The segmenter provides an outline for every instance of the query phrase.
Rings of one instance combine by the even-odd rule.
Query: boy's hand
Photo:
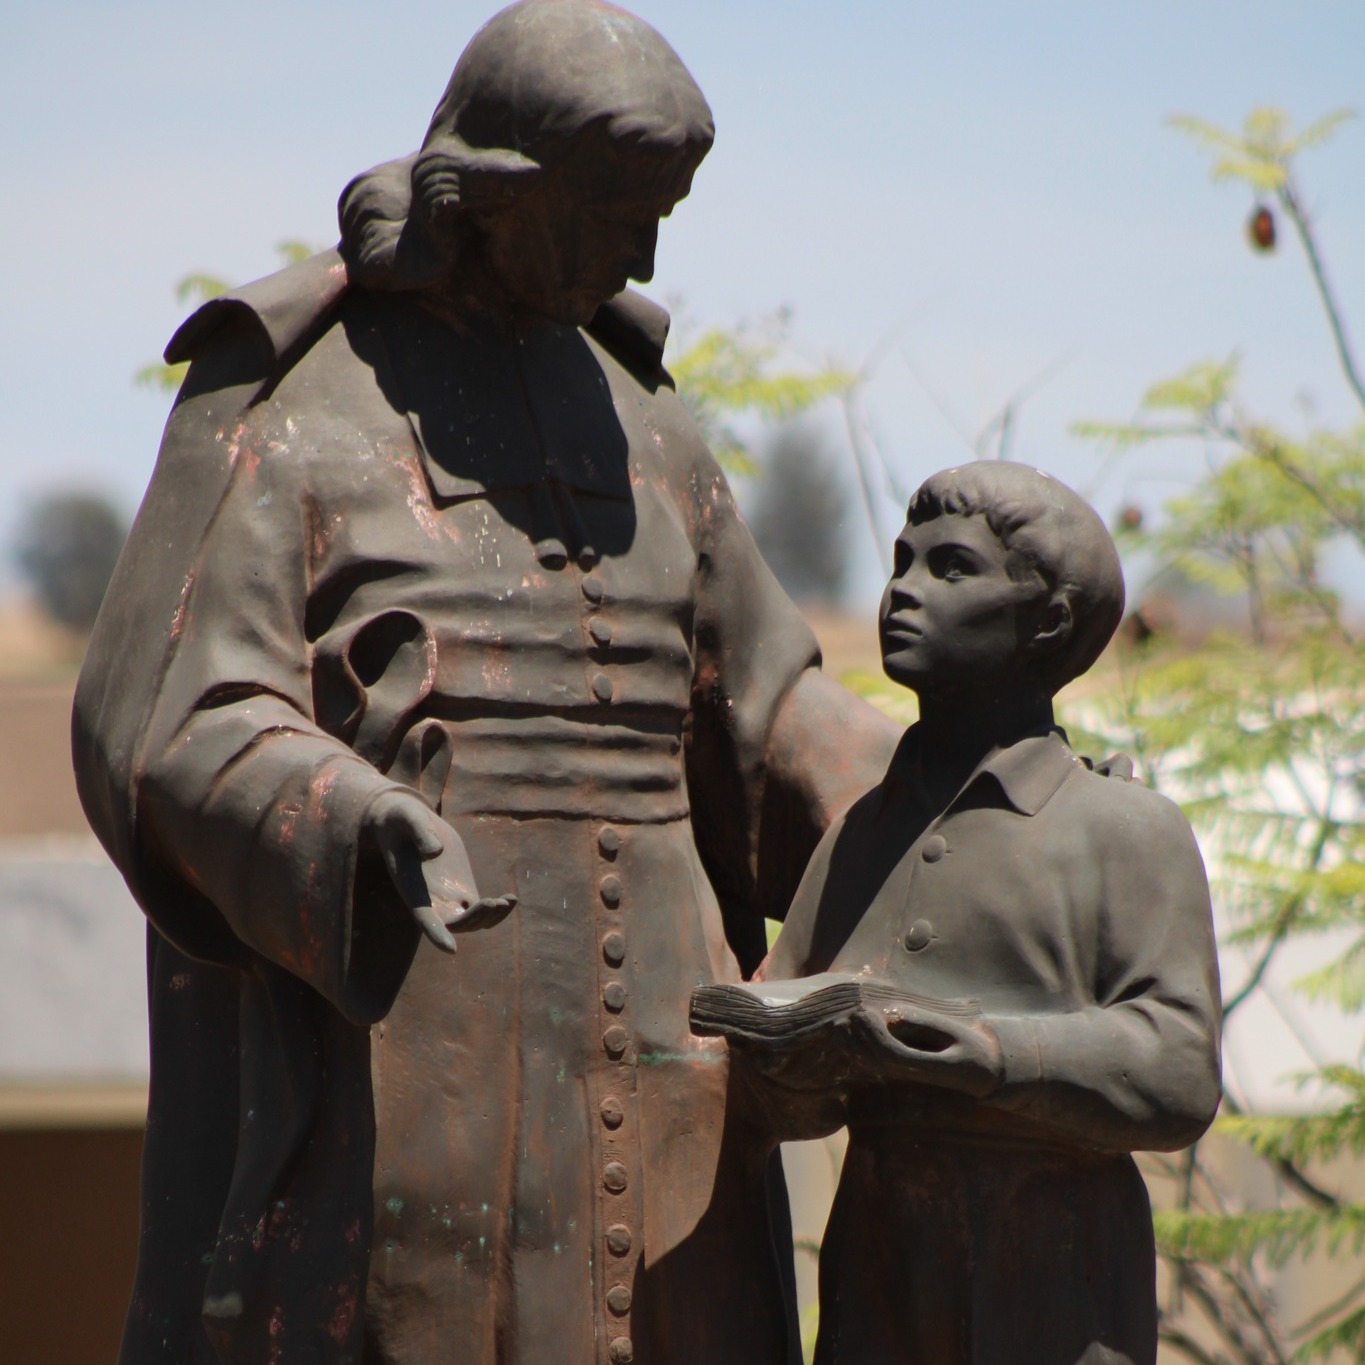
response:
[[[462,931],[496,924],[517,904],[516,895],[480,898],[465,847],[457,832],[414,794],[393,790],[378,797],[368,810],[361,834],[372,842],[381,855],[391,881],[425,936],[441,951],[456,952],[456,942],[451,930]]]
[[[897,1063],[896,1069],[915,1081],[959,1091],[980,1099],[991,1095],[1003,1082],[1003,1053],[995,1030],[988,1020],[980,1016],[964,1017],[898,1005],[893,1010],[862,1010],[854,1017],[857,1042],[880,1060],[890,1057]]]

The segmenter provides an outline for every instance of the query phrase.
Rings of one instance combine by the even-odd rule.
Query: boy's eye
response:
[[[946,547],[930,555],[929,568],[934,576],[944,581],[958,581],[973,575],[976,570],[975,563],[970,557],[955,549]]]
[[[914,556],[913,551],[909,545],[898,538],[893,547],[893,565],[892,576],[896,578],[902,577],[908,570],[913,562]]]

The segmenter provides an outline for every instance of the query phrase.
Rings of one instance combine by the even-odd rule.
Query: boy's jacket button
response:
[[[928,921],[921,919],[911,925],[905,936],[905,944],[908,950],[917,952],[928,946],[933,936],[932,927]]]

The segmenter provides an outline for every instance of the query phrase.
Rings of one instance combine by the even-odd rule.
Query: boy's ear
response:
[[[1051,653],[1068,641],[1074,625],[1074,620],[1069,601],[1064,595],[1059,594],[1051,599],[1043,609],[1037,629],[1030,643],[1030,649],[1036,653]]]

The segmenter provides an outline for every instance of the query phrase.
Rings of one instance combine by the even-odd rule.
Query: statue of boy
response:
[[[711,1028],[746,1042],[790,1115],[834,1093],[844,1102],[850,1142],[821,1255],[818,1363],[847,1365],[1153,1365],[1156,1353],[1155,1259],[1148,1197],[1130,1151],[1185,1147],[1207,1128],[1220,1099],[1218,975],[1207,885],[1198,847],[1177,806],[1137,784],[1091,770],[1053,721],[1052,694],[1095,662],[1121,617],[1124,590],[1115,546],[1093,509],[1052,477],[1013,463],[979,463],[931,476],[912,498],[880,613],[885,672],[918,695],[921,719],[906,732],[886,777],[825,834],[756,986],[710,988],[751,1006],[746,1026]]]
[[[687,995],[696,982],[737,982],[763,958],[765,913],[780,914],[828,820],[877,779],[895,744],[883,721],[819,673],[816,641],[766,568],[661,361],[668,315],[622,287],[651,277],[658,222],[685,195],[714,135],[708,105],[673,49],[641,20],[597,0],[522,0],[488,22],[461,56],[419,153],[357,178],[341,197],[342,247],[205,306],[179,330],[167,357],[191,361],[139,519],[109,592],[78,689],[73,735],[79,786],[89,817],[148,914],[152,1065],[139,1270],[123,1344],[123,1365],[548,1365],[783,1364],[799,1354],[783,1273],[791,1264],[771,1140],[731,1081],[725,1046],[689,1033]]]

